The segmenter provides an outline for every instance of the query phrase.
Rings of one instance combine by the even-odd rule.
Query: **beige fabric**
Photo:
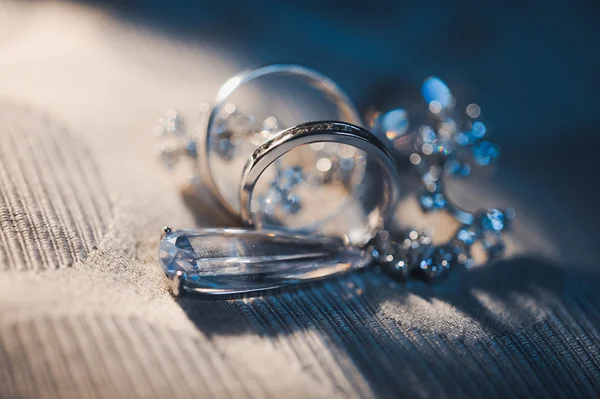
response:
[[[177,181],[162,169],[156,158],[156,144],[150,133],[157,117],[171,107],[192,110],[202,101],[210,101],[221,82],[238,70],[243,60],[237,60],[226,50],[202,41],[191,43],[120,21],[101,11],[68,3],[4,3],[0,3],[0,312],[0,396],[25,398],[206,397],[364,397],[401,394],[471,396],[473,392],[527,396],[533,392],[542,395],[550,382],[585,394],[598,375],[598,331],[592,322],[577,324],[581,311],[576,298],[561,303],[563,282],[573,285],[556,270],[528,263],[492,269],[440,288],[399,284],[375,273],[353,276],[272,297],[216,302],[173,299],[155,258],[161,226],[193,226],[196,222],[182,199]],[[523,331],[563,349],[559,362],[569,369],[556,378],[546,367],[531,372],[522,361],[537,357],[541,365],[552,364],[551,355],[519,340]],[[534,249],[539,255],[556,256],[555,248],[525,216],[518,223],[528,224],[527,233],[516,236],[521,248]],[[529,269],[519,286],[497,285],[499,275],[521,273]],[[552,333],[563,329],[562,319],[582,340],[563,342]],[[510,200],[488,191],[476,194],[478,199],[494,197],[496,206]],[[549,284],[536,284],[535,273],[550,275]]]
[[[262,397],[266,396],[329,397],[336,394],[333,384],[347,387],[349,374],[366,393],[368,389],[357,374],[342,373],[323,339],[311,332],[298,333],[298,339],[309,341],[303,349],[320,351],[320,358],[306,357],[288,342],[252,335],[207,337],[194,326],[169,294],[167,281],[156,262],[158,239],[162,225],[193,226],[195,221],[180,199],[178,187],[156,159],[156,142],[150,133],[159,116],[172,106],[190,107],[212,97],[220,83],[239,68],[213,49],[180,43],[120,25],[104,14],[69,4],[4,4],[2,19],[20,22],[0,40],[0,185],[0,267],[6,271],[0,275],[0,312],[2,375],[0,384],[11,397],[216,397]],[[333,380],[319,378],[324,367]]]

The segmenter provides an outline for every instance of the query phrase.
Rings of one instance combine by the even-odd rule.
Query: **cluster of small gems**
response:
[[[420,278],[430,282],[445,276],[453,267],[458,266],[468,268],[473,265],[473,247],[479,243],[487,253],[489,261],[501,255],[504,249],[502,235],[513,215],[512,210],[501,211],[497,209],[492,209],[478,214],[474,223],[470,225],[461,225],[455,232],[449,241],[438,245],[434,244],[429,234],[414,229],[410,229],[396,239],[391,237],[390,233],[386,230],[380,231],[370,243],[368,249],[384,269],[398,279],[404,280],[410,276]]]
[[[322,184],[347,185],[350,183],[352,175],[355,169],[357,150],[353,147],[341,144],[329,142],[325,143],[319,142],[310,144],[310,148],[314,151],[317,160],[314,171],[309,178],[311,184]]]
[[[474,214],[463,210],[449,199],[444,190],[444,177],[467,178],[475,168],[492,166],[500,156],[500,147],[486,139],[490,133],[481,118],[481,107],[473,103],[463,107],[457,106],[457,102],[444,82],[432,76],[422,84],[422,94],[427,108],[418,116],[404,109],[395,109],[379,115],[371,123],[375,132],[391,141],[398,150],[406,151],[407,137],[412,144],[408,157],[420,174],[423,188],[417,195],[422,210],[426,212],[447,211],[461,223],[451,240],[441,245],[434,245],[429,235],[412,229],[393,239],[387,231],[380,232],[371,243],[371,250],[375,252],[382,266],[393,275],[403,279],[409,276],[418,276],[426,280],[434,280],[443,276],[455,265],[470,267],[473,263],[473,248],[478,245],[484,250],[488,260],[501,256],[505,247],[502,237],[515,212],[511,208],[504,210],[493,209]]]
[[[419,118],[405,109],[395,109],[379,115],[373,121],[371,127],[376,134],[389,140],[398,151],[407,152],[406,143],[410,143],[407,155],[419,174],[422,186],[416,197],[423,212],[449,212],[460,224],[449,240],[440,244],[434,243],[431,234],[411,228],[395,235],[383,229],[361,250],[377,261],[388,273],[401,280],[411,277],[432,281],[442,278],[455,267],[470,268],[475,262],[475,252],[481,250],[489,261],[501,256],[505,248],[503,236],[515,214],[513,209],[490,209],[474,213],[463,210],[446,195],[444,181],[445,177],[468,178],[476,170],[494,165],[500,155],[500,148],[488,140],[488,128],[481,119],[481,109],[478,104],[459,105],[444,82],[432,76],[423,83],[422,92],[426,106]],[[304,207],[297,188],[302,184],[349,184],[358,162],[356,149],[339,143],[323,142],[309,144],[315,160],[310,169],[300,164],[284,164],[281,158],[272,163],[274,172],[265,192],[256,195],[257,210],[264,218],[274,221],[299,213]],[[240,110],[233,104],[226,104],[218,114],[210,131],[212,150],[225,164],[240,156],[242,146],[258,147],[282,131],[281,123],[273,115],[261,120]],[[155,132],[161,139],[161,156],[166,166],[173,167],[181,157],[197,158],[197,134],[189,132],[176,111],[170,109],[155,128]],[[178,242],[165,241],[161,248],[162,259],[170,274],[183,270],[195,249],[184,240],[181,235]],[[205,118],[210,108],[207,106],[201,109]]]
[[[181,158],[188,156],[193,158],[197,158],[196,141],[192,135],[188,133],[181,118],[175,110],[169,110],[164,117],[159,118],[158,123],[154,128],[154,133],[160,140],[159,154],[163,163],[167,168],[173,168]]]
[[[295,215],[301,210],[302,206],[299,196],[294,192],[296,187],[305,180],[303,168],[298,165],[287,167],[282,167],[280,160],[274,163],[276,170],[275,176],[271,183],[269,189],[264,195],[259,196],[259,202],[261,211],[273,218],[277,217],[278,214],[289,215]]]
[[[327,184],[350,184],[356,164],[356,150],[352,147],[335,143],[315,143],[310,145],[315,161],[313,167],[307,169],[304,165],[285,166],[279,161],[275,162],[276,173],[269,185],[269,190],[258,197],[259,210],[273,219],[297,214],[302,208],[302,201],[295,189],[300,183],[307,182],[314,185]],[[223,106],[216,118],[210,132],[212,140],[211,151],[221,159],[228,163],[236,157],[241,146],[258,147],[284,129],[279,120],[274,115],[261,120],[241,110],[232,102]],[[164,117],[159,118],[155,133],[160,139],[160,155],[165,167],[172,168],[184,157],[197,158],[197,140],[202,136],[192,129],[188,130],[182,117],[174,110],[169,110]],[[205,103],[200,109],[198,120],[194,125],[203,130],[210,107]]]

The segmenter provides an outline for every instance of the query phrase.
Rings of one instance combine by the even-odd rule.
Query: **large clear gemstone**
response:
[[[344,246],[340,240],[323,237],[301,236],[280,232],[259,231],[240,229],[192,229],[169,232],[160,242],[159,260],[164,271],[172,279],[180,271],[186,283],[197,291],[209,294],[238,293],[276,288],[286,285],[322,278],[367,266],[371,261],[371,257],[364,250]]]

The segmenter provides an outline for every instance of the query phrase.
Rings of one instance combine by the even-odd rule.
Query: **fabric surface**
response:
[[[589,215],[587,224],[579,224],[583,210],[568,211],[568,194],[557,194],[552,183],[577,186],[563,170],[542,181],[533,161],[509,157],[494,187],[479,181],[455,191],[458,199],[467,206],[514,204],[518,214],[508,259],[453,275],[441,284],[398,283],[375,269],[260,297],[211,302],[191,297],[172,298],[167,280],[156,261],[161,226],[185,227],[220,223],[208,217],[210,209],[195,218],[176,178],[161,168],[151,130],[157,118],[170,108],[192,108],[214,96],[221,82],[244,66],[264,60],[245,60],[209,41],[189,41],[141,26],[97,9],[69,3],[3,3],[0,11],[0,398],[316,397],[598,397],[600,393],[600,281],[595,260],[597,236],[589,235],[597,215]]]

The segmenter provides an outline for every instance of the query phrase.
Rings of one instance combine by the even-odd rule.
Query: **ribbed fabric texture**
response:
[[[520,397],[600,397],[600,277],[562,261],[578,254],[556,251],[558,238],[541,228],[533,216],[540,210],[554,213],[564,205],[517,200],[518,214],[512,245],[522,248],[521,255],[480,268],[453,274],[441,284],[398,283],[375,269],[260,297],[207,302],[193,297],[171,298],[168,282],[156,261],[161,226],[186,228],[198,222],[211,226],[210,209],[196,221],[178,190],[177,179],[188,174],[183,168],[169,175],[155,158],[156,143],[150,132],[157,118],[170,107],[191,106],[213,98],[220,83],[239,69],[228,52],[213,45],[175,40],[78,5],[45,3],[8,3],[0,5],[0,312],[0,398],[219,398]],[[479,206],[505,197],[486,186],[467,186],[461,193]],[[558,231],[572,240],[586,243],[577,227],[565,225]],[[510,168],[507,175],[515,187],[531,186]]]
[[[111,209],[107,191],[99,178],[96,166],[91,160],[89,150],[70,139],[63,127],[54,125],[50,119],[40,116],[33,117],[27,110],[5,103],[0,108],[0,119],[4,120],[0,128],[0,212],[0,230],[2,237],[0,248],[0,261],[3,268],[35,270],[71,266],[74,262],[83,260],[92,247],[100,241],[111,216]]]
[[[4,308],[0,338],[0,358],[3,364],[0,381],[5,397],[192,397],[201,391],[203,397],[334,397],[595,397],[600,389],[599,322],[597,282],[572,277],[525,259],[519,266],[531,266],[547,273],[545,284],[530,280],[521,291],[509,291],[491,302],[472,292],[488,292],[490,281],[479,276],[459,276],[466,282],[448,281],[452,292],[442,292],[419,283],[404,285],[390,282],[386,276],[368,272],[265,297],[219,302],[183,298],[177,303],[140,305],[140,298],[121,299],[132,307],[126,310],[116,305],[101,307],[88,297],[80,299],[91,302],[78,309],[66,298],[46,311],[28,316],[16,298],[9,308]],[[44,282],[17,276],[18,288],[2,284],[6,296],[20,292],[40,298],[53,292],[37,290]],[[167,325],[168,320],[182,318],[171,307],[181,306],[197,329]],[[46,281],[54,290],[79,284],[83,276],[66,276],[68,283],[56,284],[53,277]],[[137,316],[143,307],[161,313],[164,317]],[[514,311],[505,314],[496,307],[513,307]],[[104,280],[91,276],[98,285]],[[499,264],[495,271],[511,265]]]

